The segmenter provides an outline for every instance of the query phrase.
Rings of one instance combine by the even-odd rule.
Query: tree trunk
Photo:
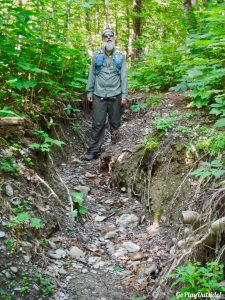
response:
[[[105,9],[105,28],[110,27],[110,22],[109,17],[110,13],[109,4],[109,0],[105,0],[105,7],[104,5]]]
[[[183,0],[183,9],[185,18],[188,19],[188,14],[192,5],[192,1],[190,0]]]
[[[132,44],[134,44],[140,38],[141,34],[141,18],[139,14],[141,13],[142,9],[142,0],[134,0],[133,3],[133,29],[132,40]],[[132,45],[131,57],[134,58],[140,57],[139,56],[142,51],[141,47],[134,47],[134,45]]]
[[[89,39],[88,44],[91,45],[92,45],[92,38],[91,23],[91,13],[89,8],[86,12],[86,27],[87,33],[89,37]]]

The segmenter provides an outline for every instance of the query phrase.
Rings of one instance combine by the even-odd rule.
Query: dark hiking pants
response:
[[[111,134],[120,127],[121,117],[122,113],[121,100],[121,95],[109,98],[104,98],[103,100],[99,97],[94,95],[93,99],[92,116],[92,129],[89,144],[88,153],[98,153],[101,151],[101,147],[104,141],[105,132],[107,116],[108,114],[108,118]]]

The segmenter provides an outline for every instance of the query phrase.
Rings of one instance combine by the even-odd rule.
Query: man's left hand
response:
[[[126,105],[127,103],[127,99],[122,99],[121,101],[121,105]]]

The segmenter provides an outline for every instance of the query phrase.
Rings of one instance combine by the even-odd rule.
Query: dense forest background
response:
[[[34,120],[38,118],[40,114],[53,114],[64,108],[66,114],[76,110],[76,105],[80,98],[80,93],[84,91],[87,77],[91,51],[97,47],[101,46],[101,33],[104,28],[110,26],[116,34],[116,42],[119,48],[126,52],[129,63],[132,67],[129,72],[130,82],[130,89],[137,89],[147,91],[156,89],[161,90],[167,90],[172,87],[174,91],[181,91],[192,97],[192,104],[198,107],[207,106],[215,102],[220,109],[212,112],[223,116],[225,105],[224,81],[225,75],[224,61],[225,29],[225,4],[221,1],[203,1],[179,0],[157,1],[136,0],[88,1],[21,0],[17,1],[1,1],[0,20],[1,33],[0,38],[1,47],[0,74],[1,89],[0,93],[1,115],[11,114],[15,112],[25,113]]]

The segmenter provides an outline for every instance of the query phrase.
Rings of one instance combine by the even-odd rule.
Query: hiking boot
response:
[[[85,153],[84,158],[84,160],[90,161],[98,158],[98,154],[96,153],[87,153],[89,152]]]

